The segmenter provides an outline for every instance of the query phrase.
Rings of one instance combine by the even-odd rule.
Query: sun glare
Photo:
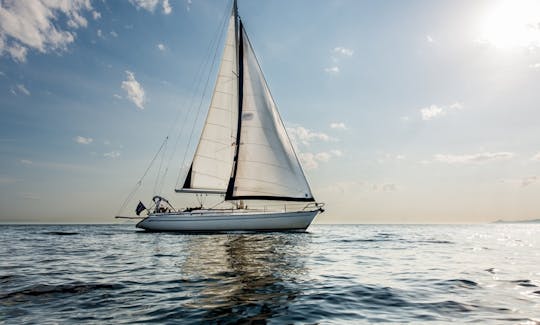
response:
[[[540,47],[540,1],[515,0],[513,1],[505,1],[493,2],[488,11],[480,22],[479,31],[480,36],[478,42],[489,44],[497,48],[511,48],[522,47],[529,48]]]

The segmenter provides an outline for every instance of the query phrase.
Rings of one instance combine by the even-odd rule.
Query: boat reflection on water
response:
[[[299,294],[298,283],[306,281],[309,271],[305,265],[305,256],[309,255],[310,233],[286,234],[271,233],[267,234],[235,234],[204,236],[187,236],[185,258],[179,265],[182,276],[195,280],[191,283],[199,287],[198,294],[181,307],[191,309],[190,313],[198,314],[197,318],[212,322],[226,320],[227,322],[262,321],[271,317],[285,316],[289,305]]]

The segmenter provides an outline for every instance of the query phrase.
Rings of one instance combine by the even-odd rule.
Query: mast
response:
[[[234,180],[236,176],[238,164],[238,159],[240,144],[242,117],[243,95],[243,81],[244,77],[243,64],[243,26],[238,14],[237,0],[234,0],[233,5],[233,13],[235,21],[236,42],[237,50],[236,48],[237,57],[236,64],[237,62],[238,80],[238,113],[237,130],[235,147],[235,151],[231,175],[225,195],[225,200],[233,200]]]

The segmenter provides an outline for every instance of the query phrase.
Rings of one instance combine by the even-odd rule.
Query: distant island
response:
[[[540,219],[532,219],[530,220],[518,220],[514,221],[498,220],[492,223],[501,224],[505,224],[522,223],[540,223]]]

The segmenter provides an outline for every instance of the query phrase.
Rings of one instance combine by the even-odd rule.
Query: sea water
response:
[[[537,324],[540,320],[540,225],[491,224],[487,225],[312,225],[306,233],[247,233],[207,235],[191,235],[168,233],[148,233],[134,229],[134,225],[62,225],[0,226],[0,323],[10,324],[31,323],[41,324],[56,323],[70,324],[169,323],[173,324],[206,323],[335,323],[464,323],[468,322],[521,324]]]

